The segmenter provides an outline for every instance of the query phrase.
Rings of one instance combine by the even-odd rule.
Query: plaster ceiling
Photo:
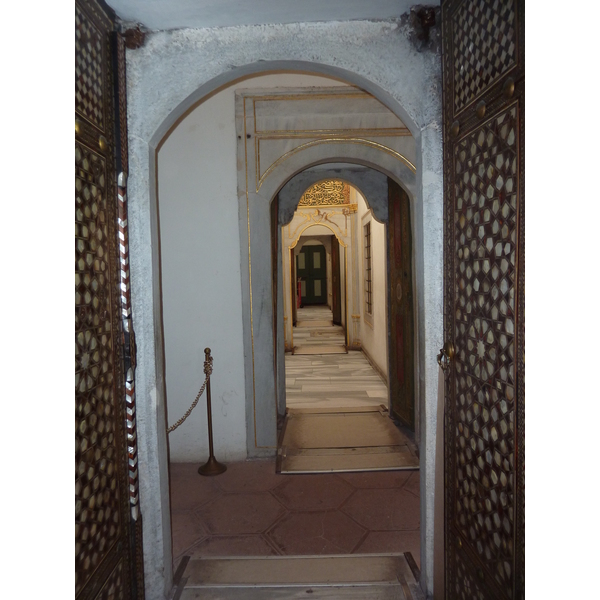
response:
[[[150,30],[163,30],[181,28],[223,27],[241,25],[276,24],[323,21],[338,21],[362,19],[383,19],[398,17],[409,10],[419,0],[105,0],[123,21],[140,23]],[[440,0],[429,0],[427,4],[438,5]]]

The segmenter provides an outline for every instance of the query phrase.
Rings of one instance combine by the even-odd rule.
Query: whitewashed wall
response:
[[[360,313],[361,317],[360,336],[362,348],[381,373],[387,377],[388,369],[387,340],[387,293],[386,270],[386,233],[385,226],[374,218],[363,197],[356,189],[351,187],[351,203],[356,202],[358,207],[357,232],[356,238],[360,247],[359,254],[360,258],[358,270],[358,275],[360,295]],[[372,290],[372,303],[373,309],[371,319],[366,315],[365,300],[364,237],[364,226],[367,222],[371,222]]]
[[[244,389],[244,360],[242,339],[240,259],[236,168],[235,89],[339,85],[338,81],[323,77],[295,75],[272,75],[247,79],[242,85],[230,86],[199,105],[175,128],[158,152],[158,197],[168,420],[170,425],[183,415],[195,397],[203,380],[204,347],[211,347],[214,360],[214,372],[211,379],[215,455],[222,461],[245,459],[247,454]],[[169,436],[171,462],[205,462],[208,452],[206,408],[204,396],[188,420]]]

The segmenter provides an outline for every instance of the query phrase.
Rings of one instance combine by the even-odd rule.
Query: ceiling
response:
[[[105,0],[123,21],[140,23],[150,30],[161,30],[185,28],[223,27],[241,25],[276,24],[302,22],[329,21],[340,21],[362,19],[386,19],[399,16],[408,11],[419,0]],[[439,0],[428,0],[427,5],[440,4]]]

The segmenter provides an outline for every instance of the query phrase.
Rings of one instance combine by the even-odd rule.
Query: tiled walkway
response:
[[[383,404],[387,409],[388,403],[388,392],[386,384],[370,364],[362,352],[354,351],[345,354],[338,354],[307,356],[285,354],[286,378],[286,404],[288,408],[327,408],[377,406]]]
[[[419,514],[419,471],[402,471],[298,475],[275,475],[275,460],[258,460],[228,464],[224,474],[213,477],[203,477],[197,474],[198,464],[177,463],[170,466],[173,549],[174,566],[187,554],[195,558],[206,556],[247,556],[349,554],[366,553],[411,552],[418,565],[420,553]]]
[[[306,344],[315,350],[316,355],[294,355],[286,352],[285,359],[286,387],[286,404],[288,408],[352,408],[370,406],[388,405],[388,393],[387,386],[382,378],[375,370],[362,352],[354,351],[342,354],[318,354],[319,348],[332,343],[327,336],[336,334],[337,329],[332,325],[316,328],[294,327],[294,344]],[[303,308],[298,310],[298,323],[332,322],[332,311],[325,306]],[[298,336],[307,332],[315,334],[310,340]],[[339,343],[344,344],[343,328],[339,327],[341,339]]]

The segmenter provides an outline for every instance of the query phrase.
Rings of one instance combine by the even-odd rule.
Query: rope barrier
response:
[[[181,425],[189,416],[197,404],[205,389],[212,373],[213,367],[213,357],[206,353],[206,358],[204,362],[204,372],[206,376],[205,380],[200,389],[195,399],[188,410],[183,417],[179,419],[176,423],[167,429],[167,433],[169,434]]]

